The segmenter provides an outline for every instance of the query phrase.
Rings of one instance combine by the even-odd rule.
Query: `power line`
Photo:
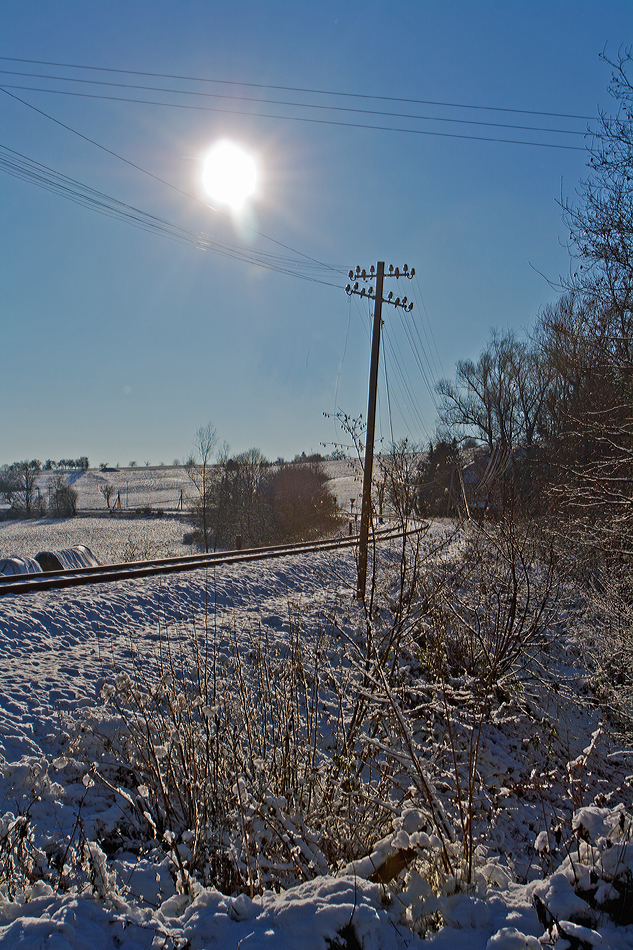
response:
[[[414,438],[412,427],[407,420],[407,416],[395,391],[390,394],[396,406],[407,432],[411,438]],[[395,357],[394,358],[394,366],[396,371],[394,375],[395,380],[407,406],[407,397],[401,381],[401,369]],[[392,344],[387,335],[384,336],[385,348],[384,346],[385,354],[384,359],[386,367],[387,351],[388,346],[393,350]],[[409,415],[414,429],[417,429],[418,425],[413,418],[413,414],[409,411]]]
[[[394,445],[395,443],[393,428],[393,422],[391,404],[391,399],[389,383],[387,371],[387,363],[384,354],[384,348],[383,350],[383,356],[382,360],[385,380],[385,386],[387,398],[388,413],[391,439],[391,444]]]
[[[11,88],[27,91],[32,91],[108,101],[123,102],[214,113],[261,118],[268,118],[277,120],[388,132],[477,141],[501,144],[524,145],[545,148],[552,148],[585,152],[585,147],[562,144],[512,139],[490,136],[468,135],[428,130],[390,127],[363,123],[346,122],[330,119],[320,119],[302,116],[291,116],[259,112],[253,112],[179,103],[162,102],[126,97],[109,96],[75,92],[68,90],[53,90],[38,87],[4,84],[0,89],[10,95],[7,90]],[[20,101],[25,101],[13,96]]]
[[[76,135],[91,144],[137,170],[186,197],[226,218],[230,218],[230,216],[197,197],[179,188],[175,185],[155,175],[128,159],[90,138],[38,108],[0,87],[2,92],[51,121]],[[323,263],[249,226],[244,226],[253,233],[315,264],[337,273],[344,273],[344,269]]]
[[[429,345],[425,327],[423,327],[427,342],[426,346],[422,340],[415,311],[403,311],[399,314],[402,322],[421,374],[436,408],[434,392],[438,374],[436,368],[431,365],[432,354]],[[432,330],[429,322],[429,331],[432,338]],[[423,360],[426,365],[426,370],[423,364]],[[415,294],[415,285],[413,289]]]
[[[424,314],[426,325],[423,322],[422,327],[427,344],[427,352],[429,353],[434,364],[434,373],[436,377],[445,376],[444,371],[433,333],[431,324],[425,302],[420,289],[417,274],[412,283],[412,289],[418,305],[418,310]],[[433,351],[437,360],[437,366],[433,355]]]
[[[352,306],[352,299],[350,295],[349,299],[347,327],[343,351],[336,378],[334,397],[334,402],[332,416],[335,437],[337,435],[336,428],[336,423],[338,407],[338,392],[341,374],[347,351],[350,329],[351,324]]]
[[[386,96],[286,86],[215,79],[102,67],[44,61],[7,57],[0,57],[0,61],[16,62],[37,65],[51,66],[147,77],[238,86],[249,88],[270,89],[280,91],[306,93],[316,95],[323,95],[422,105],[429,105],[442,107],[511,113],[593,121],[596,116],[590,116],[492,106],[488,106],[469,104]]]
[[[428,434],[419,406],[415,398],[412,384],[396,338],[392,333],[390,328],[385,324],[384,330],[385,350],[389,347],[396,372],[396,378],[406,406],[415,428]],[[407,423],[401,410],[402,420]]]
[[[400,313],[400,318],[408,343],[421,376],[432,401],[436,409],[434,388],[429,378],[429,374],[423,365],[421,353],[425,350],[420,351],[418,344],[407,321],[408,314]]]
[[[412,119],[423,121],[442,122],[526,131],[544,132],[564,135],[585,136],[586,131],[570,130],[539,126],[529,126],[469,119],[422,115],[381,110],[362,109],[346,106],[340,106],[240,96],[133,84],[109,82],[105,81],[4,70],[0,70],[0,74],[101,86],[165,93],[176,95],[210,98],[252,103],[260,103],[298,108],[342,112],[348,112],[365,115],[385,116],[391,118]],[[32,91],[46,92],[95,98],[92,94],[84,94],[70,90],[28,87],[5,84],[6,88],[28,89]],[[125,101],[145,103],[145,100],[125,99]],[[185,107],[180,103],[170,103],[172,107]],[[98,95],[96,98],[111,98]]]
[[[339,288],[339,284],[326,281],[316,274],[328,266],[268,252],[258,251],[228,242],[222,242],[203,232],[196,232],[141,210],[58,172],[19,153],[0,145],[0,168],[12,176],[32,183],[48,191],[59,195],[89,209],[167,238],[191,245],[200,250],[212,251],[218,254],[302,279]]]

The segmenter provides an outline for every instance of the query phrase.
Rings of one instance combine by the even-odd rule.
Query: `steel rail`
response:
[[[220,552],[166,558],[80,568],[26,575],[12,575],[0,578],[0,596],[11,594],[24,594],[40,590],[57,589],[145,577],[203,569],[209,567],[228,564],[357,546],[358,536],[349,537]],[[400,529],[388,528],[375,533],[376,541],[392,540],[403,536],[404,532]]]

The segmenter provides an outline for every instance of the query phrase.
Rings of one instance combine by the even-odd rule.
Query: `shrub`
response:
[[[77,506],[77,494],[76,490],[67,484],[63,475],[57,475],[49,484],[49,493],[48,512],[53,517],[71,517],[76,514]]]

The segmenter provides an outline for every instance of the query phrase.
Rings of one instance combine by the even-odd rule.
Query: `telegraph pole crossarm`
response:
[[[400,306],[407,312],[412,311],[413,305],[406,297],[394,299],[392,291],[383,299],[383,283],[385,276],[404,277],[412,279],[415,274],[415,269],[404,265],[402,272],[391,264],[386,275],[384,262],[378,262],[375,272],[372,264],[369,274],[359,267],[349,272],[349,279],[356,283],[347,285],[346,291],[349,296],[354,294],[375,300],[370,370],[366,440],[359,548],[357,598],[361,600],[365,598],[368,556],[369,529],[371,518],[371,497],[377,392],[378,377],[382,304],[387,303],[396,307]],[[360,281],[372,280],[376,278],[376,290],[371,285],[368,290],[364,287],[360,287]]]

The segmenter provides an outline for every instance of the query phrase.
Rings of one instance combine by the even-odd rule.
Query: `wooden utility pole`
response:
[[[359,542],[357,597],[363,600],[365,596],[367,572],[369,533],[371,518],[371,499],[377,392],[379,361],[382,303],[389,303],[397,307],[401,305],[406,312],[410,311],[413,306],[406,297],[393,299],[393,293],[389,293],[387,299],[383,300],[383,284],[385,276],[406,277],[410,279],[415,275],[415,270],[404,265],[402,272],[390,265],[389,274],[385,275],[385,262],[378,262],[375,272],[372,264],[369,274],[358,266],[355,272],[350,270],[349,275],[350,281],[355,279],[354,285],[348,284],[346,288],[348,295],[355,294],[375,300],[370,369],[368,407],[361,520]],[[368,292],[365,287],[359,288],[359,281],[373,280],[375,276],[376,282],[376,291],[371,285]]]
[[[371,492],[373,468],[373,458],[375,431],[375,421],[379,359],[381,321],[384,272],[384,262],[377,262],[375,302],[370,369],[366,440],[359,548],[357,596],[360,600],[365,595],[368,554],[369,527],[371,512]]]

